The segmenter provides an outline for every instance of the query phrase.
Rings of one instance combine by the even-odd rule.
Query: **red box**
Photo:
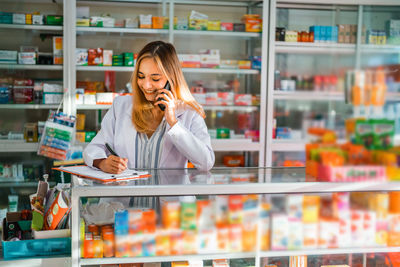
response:
[[[233,23],[227,22],[221,22],[221,31],[233,31]]]

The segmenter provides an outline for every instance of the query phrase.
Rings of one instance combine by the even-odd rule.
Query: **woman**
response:
[[[112,106],[103,119],[100,131],[86,148],[83,155],[86,164],[100,169],[109,173],[119,173],[128,168],[186,168],[188,160],[199,170],[208,170],[212,168],[215,158],[210,139],[204,119],[205,115],[204,111],[191,94],[183,75],[175,49],[171,44],[160,41],[156,41],[148,44],[142,49],[138,55],[137,63],[131,79],[133,96],[121,96],[116,98]],[[111,154],[106,147],[107,143],[118,157]],[[163,89],[168,81],[170,85],[170,90]],[[165,110],[160,109],[159,105],[164,105]]]

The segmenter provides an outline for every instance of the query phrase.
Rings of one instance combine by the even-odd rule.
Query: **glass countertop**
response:
[[[235,194],[267,194],[290,193],[313,193],[336,192],[363,191],[400,191],[400,182],[384,181],[340,182],[323,182],[317,181],[313,178],[306,176],[305,172],[305,168],[297,167],[285,168],[215,168],[207,172],[201,171],[194,169],[151,169],[147,170],[151,176],[146,178],[128,181],[120,181],[103,184],[93,180],[81,178],[73,176],[73,188],[72,195],[93,197],[98,196],[130,196],[134,195],[139,196],[162,195],[166,196],[179,195]]]

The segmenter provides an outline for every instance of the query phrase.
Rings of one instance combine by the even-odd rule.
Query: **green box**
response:
[[[85,134],[85,142],[91,142],[92,139],[96,136],[96,132],[94,131],[86,131]]]
[[[47,15],[46,18],[46,24],[49,25],[63,25],[63,16],[59,15]]]
[[[229,139],[230,137],[230,129],[226,128],[217,128],[217,139]]]

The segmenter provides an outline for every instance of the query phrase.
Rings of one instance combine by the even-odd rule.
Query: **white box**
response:
[[[63,86],[61,84],[57,84],[43,83],[43,92],[46,93],[62,93],[63,91]]]
[[[18,57],[18,53],[17,51],[5,50],[0,50],[0,63],[1,61],[8,62],[17,62]]]
[[[200,64],[202,68],[212,68],[216,67],[220,65],[220,57],[218,53],[218,55],[206,54],[200,54]]]
[[[112,60],[113,54],[113,50],[103,50],[103,66],[112,66]]]
[[[149,28],[153,27],[152,26],[152,15],[141,15],[143,14],[139,15],[139,24],[141,29],[145,24],[147,28],[149,24],[150,27]]]
[[[18,55],[18,64],[36,64],[36,53],[34,52],[19,52]]]
[[[32,233],[33,239],[42,239],[57,238],[61,238],[70,237],[71,235],[70,229],[60,229],[56,230],[46,230],[40,231],[32,230]]]
[[[44,16],[42,15],[32,15],[32,24],[35,25],[43,25],[44,23]]]
[[[105,92],[103,93],[96,93],[96,104],[112,104],[114,99],[114,93],[109,92]]]
[[[87,105],[95,105],[96,103],[96,94],[90,93],[85,93],[84,96],[84,104]]]
[[[83,105],[84,103],[84,94],[76,94],[76,105]]]
[[[204,105],[206,104],[206,94],[204,93],[192,93],[192,94],[195,99],[199,104]]]
[[[60,104],[63,99],[63,93],[43,93],[43,104]]]
[[[15,13],[13,13],[13,24],[25,24],[26,22],[26,18],[25,14]]]
[[[87,66],[88,64],[88,49],[76,48],[75,53],[76,61],[76,65],[79,66]]]
[[[137,17],[135,18],[127,18],[124,20],[125,28],[138,28],[139,26],[139,21]]]

